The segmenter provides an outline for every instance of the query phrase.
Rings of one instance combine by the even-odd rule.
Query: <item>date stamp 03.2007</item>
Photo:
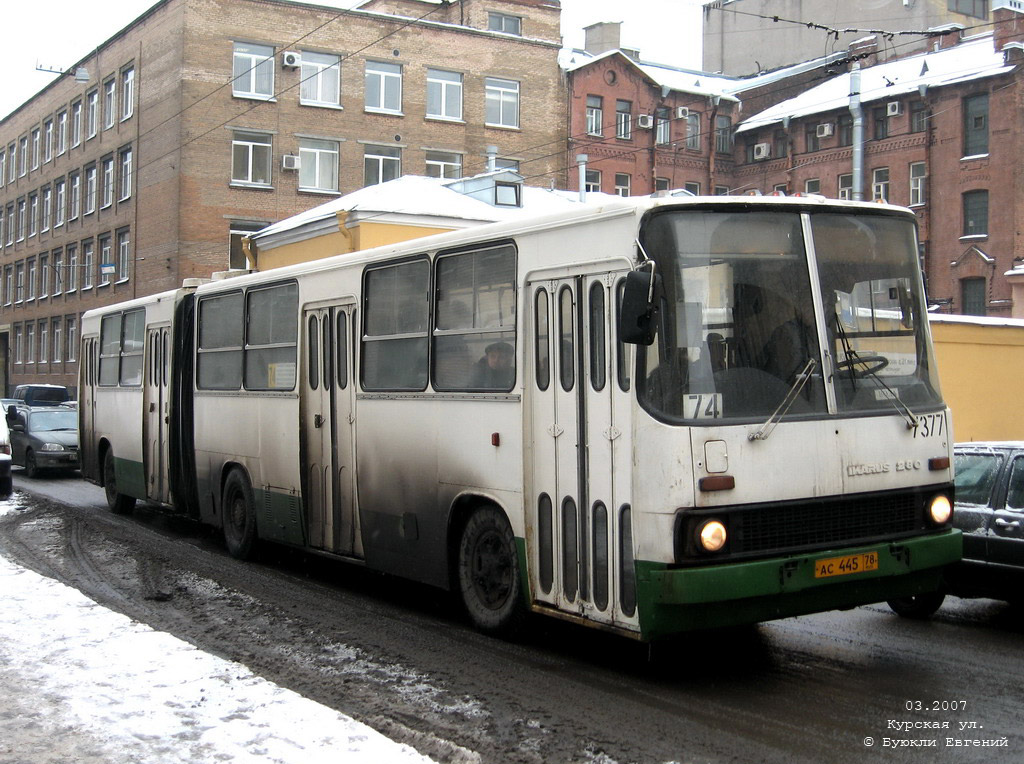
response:
[[[1009,748],[1009,742],[1007,736],[995,735],[977,720],[960,718],[969,711],[967,700],[904,700],[902,715],[884,720],[884,734],[864,737],[863,746],[898,749],[918,748]]]

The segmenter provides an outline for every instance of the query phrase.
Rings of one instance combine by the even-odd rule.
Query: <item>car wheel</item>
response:
[[[257,535],[255,506],[252,488],[247,477],[241,469],[235,469],[230,472],[224,486],[222,503],[223,515],[223,534],[227,548],[232,557],[242,560],[251,559],[254,555],[258,539]]]
[[[494,507],[482,507],[473,512],[463,529],[458,552],[458,580],[462,601],[474,625],[482,631],[507,636],[512,635],[522,626],[526,613],[521,586],[518,554],[512,530],[503,513]]]
[[[132,512],[136,503],[136,499],[118,492],[116,480],[116,474],[112,449],[108,448],[104,455],[103,466],[103,483],[106,500],[110,509],[114,514],[125,515]]]
[[[40,471],[33,451],[30,449],[25,452],[25,464],[24,464],[26,476],[33,479],[39,477]]]
[[[942,605],[945,597],[944,591],[926,593],[888,600],[887,603],[892,610],[902,617],[920,620],[926,619],[933,615]]]

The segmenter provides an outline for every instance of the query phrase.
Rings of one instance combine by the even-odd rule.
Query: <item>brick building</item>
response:
[[[0,122],[0,351],[9,364],[1,378],[7,387],[30,381],[77,385],[77,331],[83,310],[172,288],[186,278],[246,265],[240,237],[330,198],[404,173],[457,177],[483,170],[489,146],[496,146],[499,164],[519,170],[531,184],[564,186],[565,96],[558,62],[560,9],[557,0],[468,0],[453,5],[417,0],[374,0],[353,11],[279,0],[162,0]]]

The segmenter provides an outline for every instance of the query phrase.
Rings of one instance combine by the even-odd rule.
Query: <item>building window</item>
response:
[[[59,295],[63,288],[63,253],[59,250],[55,250],[53,254],[53,262],[52,266],[53,272],[53,289],[51,294],[54,296]],[[69,245],[69,250],[72,248]]]
[[[77,350],[78,346],[77,333],[77,323],[75,318],[69,318],[67,321],[67,361],[72,362],[77,361]]]
[[[843,174],[838,176],[838,198],[841,200],[852,200],[853,184],[853,178],[852,174]]]
[[[818,136],[818,123],[809,123],[805,125],[805,153],[814,152],[820,150],[820,139]]]
[[[919,101],[911,102],[910,109],[910,129],[912,133],[926,132],[928,125],[929,114],[926,103]]]
[[[522,36],[522,21],[521,17],[495,12],[488,12],[488,31],[495,31],[518,36]]]
[[[7,205],[7,232],[6,245],[13,245],[16,233],[15,211],[15,207],[13,203]]]
[[[50,162],[53,158],[54,140],[54,122],[48,119],[44,124],[44,135],[43,139],[44,163]]]
[[[97,169],[94,165],[86,168],[85,173],[85,205],[84,214],[88,215],[95,212],[97,200],[97,180],[98,178]]]
[[[7,167],[6,162],[7,154],[5,150],[0,149],[0,187],[4,187],[6,180]]]
[[[113,203],[114,193],[114,160],[112,156],[102,160],[102,183],[101,187],[102,193],[102,208],[107,208]]]
[[[17,241],[24,241],[26,235],[27,225],[27,205],[25,199],[19,199],[17,205]]]
[[[623,100],[616,100],[616,138],[627,140],[632,138],[632,119],[631,114],[632,102]]]
[[[963,236],[988,236],[988,190],[977,190],[963,193]]]
[[[32,237],[37,234],[38,226],[38,213],[39,203],[38,194],[33,193],[29,195],[28,206],[28,236]]]
[[[584,191],[590,193],[596,193],[601,191],[601,171],[588,169],[585,172],[585,178]]]
[[[338,106],[340,102],[340,57],[336,55],[326,54],[309,51],[301,51],[301,66],[300,103],[307,105],[326,106]]]
[[[54,227],[56,228],[61,226],[65,223],[66,205],[66,181],[62,178],[55,181],[54,208]]]
[[[32,130],[31,135],[31,166],[32,170],[38,169],[40,162],[40,145],[41,135],[40,130],[37,128]]]
[[[38,359],[40,363],[46,363],[48,359],[49,339],[49,335],[48,331],[49,327],[49,321],[44,319],[39,324],[39,357]]]
[[[696,196],[700,195],[700,182],[684,182],[684,189],[690,193]]]
[[[82,290],[92,288],[94,275],[94,243],[90,240],[82,243],[81,283]]]
[[[806,179],[805,184],[804,192],[810,194],[820,194],[820,179]]]
[[[909,169],[910,185],[910,206],[925,204],[925,192],[926,164],[923,162],[910,163]]]
[[[3,297],[5,305],[11,305],[14,300],[13,287],[13,268],[10,264],[4,267],[4,295]]]
[[[81,205],[81,177],[80,173],[76,171],[69,176],[70,191],[69,198],[69,207],[68,220],[74,220],[79,217]]]
[[[659,108],[655,110],[655,143],[659,145],[665,145],[669,143],[671,131],[670,124],[671,122],[669,109],[664,108]]]
[[[67,149],[68,125],[68,112],[65,110],[59,113],[57,119],[56,146],[56,152],[57,156],[63,155]]]
[[[115,124],[117,107],[116,100],[117,84],[115,79],[112,78],[103,83],[103,119],[104,129],[109,129]]]
[[[520,92],[520,82],[489,77],[485,79],[485,123],[489,126],[512,128],[519,128]]]
[[[27,323],[25,326],[25,363],[30,364],[35,363],[35,323]]]
[[[367,61],[365,67],[365,109],[369,111],[376,111],[397,114],[401,114],[402,100],[402,67],[396,64]]]
[[[51,226],[52,204],[52,190],[48,187],[42,190],[41,195],[41,232],[49,231]]]
[[[233,50],[233,95],[237,97],[268,99],[272,98],[274,94],[274,47],[268,46],[235,42]]]
[[[787,156],[788,152],[788,137],[787,133],[779,131],[773,135],[773,158],[782,158]]]
[[[131,146],[121,150],[119,156],[120,177],[119,178],[120,191],[119,200],[123,201],[129,198],[132,192],[132,176],[133,154]]]
[[[27,260],[26,277],[27,290],[25,299],[29,301],[34,300],[36,296],[36,287],[37,265],[35,258]]]
[[[24,301],[25,289],[25,280],[24,265],[18,262],[15,266],[15,286],[16,290],[14,303],[19,304]]]
[[[299,174],[299,186],[300,190],[324,191],[333,192],[338,190],[338,170],[339,148],[338,142],[312,139],[300,139],[299,144],[300,167]]]
[[[28,159],[28,139],[27,136],[19,139],[18,166],[18,173],[19,177],[23,177],[27,175],[28,169],[27,161]]]
[[[126,281],[130,278],[131,250],[130,231],[124,230],[117,233],[118,259],[118,270],[117,275],[119,281]]]
[[[967,315],[986,316],[986,280],[982,277],[961,279],[961,313]]]
[[[73,292],[78,289],[79,277],[79,262],[77,245],[70,243],[67,247],[67,265],[66,292]]]
[[[81,144],[82,121],[82,112],[83,106],[82,101],[77,101],[72,105],[71,130],[71,143],[72,147],[76,147]]]
[[[521,207],[521,183],[499,182],[495,183],[494,190],[495,188],[494,202],[495,206],[508,206]]]
[[[631,175],[624,173],[615,173],[615,184],[614,193],[623,197],[627,197],[630,196],[631,181]]]
[[[588,135],[601,136],[603,133],[603,100],[601,96],[592,95],[588,95],[586,105],[586,131]]]
[[[963,156],[970,156],[983,155],[989,152],[988,130],[989,95],[985,93],[964,98],[962,104],[964,140]]]
[[[837,121],[838,133],[838,142],[839,146],[843,147],[852,145],[853,119],[849,113],[841,113],[838,117]]]
[[[41,254],[38,259],[39,265],[39,296],[41,299],[46,297],[50,294],[49,281],[49,259],[47,254]]]
[[[887,115],[887,108],[884,106],[872,109],[873,135],[875,140],[879,140],[887,138],[889,133],[888,127],[889,119]]]
[[[269,187],[271,182],[272,136],[265,134],[234,131],[232,142],[232,183]]]
[[[890,173],[887,167],[875,168],[872,172],[872,200],[889,200],[889,187]]]
[[[948,10],[977,18],[984,19],[988,19],[988,0],[947,0],[947,4]]]
[[[701,149],[700,134],[700,114],[692,112],[688,114],[686,121],[686,149],[697,150]]]
[[[461,120],[463,115],[463,75],[459,73],[435,69],[427,69],[427,94],[426,117],[440,119]]]
[[[365,145],[364,150],[364,186],[369,186],[395,179],[401,175],[401,148],[372,145]]]
[[[97,134],[98,124],[98,117],[99,95],[96,89],[86,95],[85,120],[86,138],[91,139]]]
[[[63,352],[62,341],[63,337],[62,328],[62,319],[58,318],[53,320],[52,325],[52,358],[54,362],[61,362],[63,359]]]
[[[100,277],[97,286],[105,286],[110,284],[110,276],[113,269],[112,250],[112,243],[110,234],[104,234],[99,239],[99,265]]]
[[[134,84],[135,74],[133,66],[122,71],[121,88],[121,120],[127,120],[134,114]]]
[[[229,260],[228,267],[232,269],[247,269],[252,267],[243,248],[243,239],[267,226],[267,222],[237,221],[232,220],[229,225]]]
[[[732,153],[733,147],[732,122],[730,116],[724,116],[718,115],[715,121],[716,151],[722,153]]]
[[[655,177],[654,182],[654,186],[655,192],[664,191],[670,190],[671,186],[670,180],[668,178],[660,177]]]
[[[432,151],[426,151],[426,173],[429,177],[454,179],[462,177],[462,155],[455,153]]]

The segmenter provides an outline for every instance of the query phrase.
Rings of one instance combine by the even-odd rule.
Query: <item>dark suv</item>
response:
[[[30,406],[53,406],[60,405],[70,400],[69,390],[64,386],[44,384],[25,384],[16,387],[13,397],[18,404]]]
[[[947,570],[944,590],[938,593],[891,601],[890,606],[898,613],[909,617],[926,618],[939,609],[946,593],[964,597],[984,597],[1024,604],[1024,441],[1018,442],[975,442],[954,444],[955,496],[953,524],[963,532],[963,562]]]

